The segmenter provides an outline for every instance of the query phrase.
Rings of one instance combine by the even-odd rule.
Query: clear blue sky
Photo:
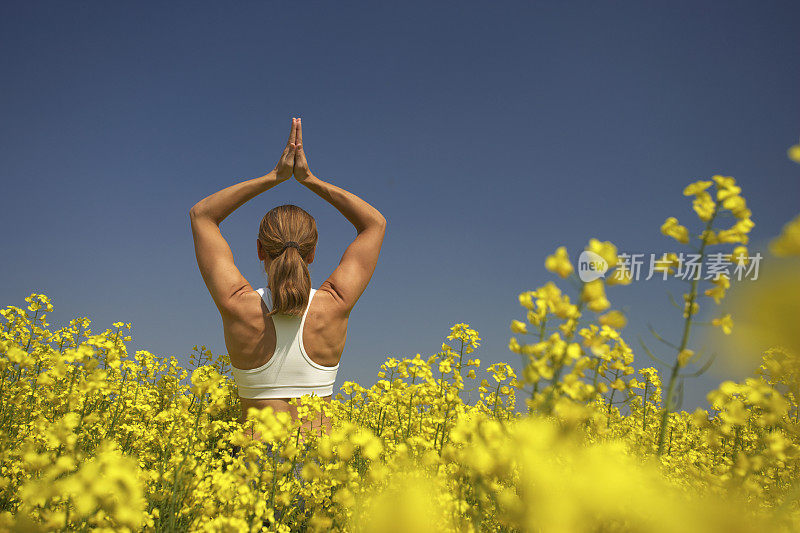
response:
[[[622,251],[657,252],[675,250],[675,243],[658,232],[667,216],[696,220],[682,189],[687,183],[719,173],[736,177],[753,212],[752,248],[761,250],[799,210],[800,178],[784,150],[800,137],[799,5],[795,2],[446,2],[347,2],[36,2],[4,2],[0,12],[0,128],[2,259],[0,263],[0,306],[20,305],[31,292],[45,292],[56,306],[50,322],[59,327],[75,316],[89,316],[97,332],[120,320],[134,324],[132,348],[173,355],[185,362],[195,343],[225,354],[221,322],[196,266],[188,215],[191,205],[218,189],[271,171],[284,145],[292,116],[302,116],[309,163],[317,175],[357,194],[378,208],[389,221],[385,240],[374,278],[353,312],[337,385],[352,379],[371,386],[383,359],[436,353],[453,323],[466,322],[481,333],[483,366],[504,359],[519,367],[518,356],[507,350],[510,320],[525,318],[517,295],[556,278],[544,269],[544,257],[565,244],[574,259],[590,237],[613,241]],[[298,204],[316,217],[320,236],[311,282],[317,288],[335,267],[356,231],[334,208],[292,180],[250,201],[221,224],[242,273],[256,288],[266,285],[255,243],[260,219],[272,206]],[[627,310],[632,321],[623,332],[633,346],[649,322],[659,323],[664,334],[677,337],[681,316],[666,300],[667,283],[652,281],[608,291],[613,306]],[[691,384],[684,408],[700,402],[719,375]],[[639,365],[651,364],[637,346]]]

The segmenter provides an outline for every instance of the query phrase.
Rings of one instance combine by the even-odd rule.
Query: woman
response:
[[[276,411],[288,411],[296,420],[298,411],[289,404],[289,399],[307,395],[316,395],[331,402],[334,383],[345,343],[348,317],[370,280],[378,260],[387,222],[379,211],[355,195],[318,178],[310,171],[303,148],[301,119],[293,119],[289,140],[274,170],[266,175],[228,187],[198,202],[189,212],[198,264],[205,283],[222,317],[224,335],[241,401],[241,422],[245,422],[248,408],[272,407]],[[282,205],[271,210],[262,219],[257,240],[257,252],[267,274],[270,297],[266,296],[266,287],[255,291],[235,266],[230,248],[220,232],[219,225],[231,212],[252,198],[294,176],[297,181],[329,202],[355,226],[358,234],[345,251],[337,268],[316,290],[312,289],[308,266],[314,259],[317,237],[315,219],[295,205]],[[306,428],[330,431],[330,420],[324,415],[302,425]]]

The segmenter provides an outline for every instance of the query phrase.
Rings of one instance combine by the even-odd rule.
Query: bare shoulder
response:
[[[243,290],[233,297],[228,318],[230,321],[252,323],[256,323],[261,322],[255,319],[263,316],[266,305],[260,294],[255,290]]]
[[[329,316],[338,317],[346,317],[349,313],[345,302],[337,292],[329,281],[324,281],[317,290],[313,299],[314,305],[314,310],[318,310]]]

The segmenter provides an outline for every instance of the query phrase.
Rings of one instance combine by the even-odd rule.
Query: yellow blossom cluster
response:
[[[0,529],[43,531],[84,529],[114,531],[473,531],[489,529],[560,531],[630,530],[683,531],[687,522],[708,531],[744,531],[751,527],[788,530],[800,524],[800,509],[787,500],[800,473],[797,359],[779,348],[766,353],[758,375],[741,383],[726,382],[708,397],[717,414],[673,412],[667,452],[655,461],[662,400],[661,379],[654,367],[633,370],[634,354],[617,329],[605,323],[559,329],[554,323],[580,319],[578,308],[553,286],[523,294],[520,299],[536,318],[541,340],[518,350],[528,358],[521,380],[506,361],[493,362],[480,377],[481,360],[474,357],[481,338],[468,324],[454,324],[441,351],[427,358],[387,358],[377,383],[368,389],[348,380],[332,403],[308,396],[296,401],[301,418],[317,416],[324,409],[334,422],[330,433],[307,432],[285,412],[252,409],[245,424],[236,422],[239,407],[227,357],[196,346],[191,360],[203,365],[183,370],[174,358],[161,358],[144,351],[127,355],[128,324],[116,323],[114,329],[92,335],[87,318],[77,319],[61,330],[49,331],[43,311],[53,309],[45,295],[32,294],[27,311],[12,306],[4,310],[0,339],[2,450],[0,457]],[[526,415],[516,411],[516,394],[532,385]],[[756,498],[756,507],[733,504]]]

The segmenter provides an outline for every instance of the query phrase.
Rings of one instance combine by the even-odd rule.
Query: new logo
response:
[[[588,283],[597,279],[603,278],[608,270],[608,263],[602,256],[590,251],[584,251],[579,255],[578,266],[578,275],[581,281]]]

